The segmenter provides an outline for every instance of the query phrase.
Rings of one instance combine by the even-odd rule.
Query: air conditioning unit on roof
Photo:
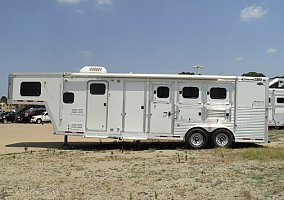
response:
[[[105,67],[99,66],[87,66],[83,67],[80,71],[80,73],[107,73],[107,71]]]

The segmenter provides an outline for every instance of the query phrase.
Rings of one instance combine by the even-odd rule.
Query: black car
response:
[[[14,112],[4,112],[6,113],[2,113],[0,117],[0,122],[5,123],[10,122],[14,122],[16,118],[16,113]]]

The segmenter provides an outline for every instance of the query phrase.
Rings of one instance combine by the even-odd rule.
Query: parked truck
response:
[[[9,90],[8,95],[9,103],[16,104],[30,104],[45,105],[56,134],[68,136],[79,136],[95,138],[110,138],[140,140],[154,139],[161,140],[173,140],[186,142],[188,146],[196,149],[203,148],[210,144],[217,147],[229,147],[235,142],[268,143],[268,96],[269,82],[268,78],[258,77],[226,76],[194,75],[154,74],[107,73],[105,67],[95,66],[86,66],[81,69],[79,73],[53,73],[25,74],[14,73],[9,75]]]

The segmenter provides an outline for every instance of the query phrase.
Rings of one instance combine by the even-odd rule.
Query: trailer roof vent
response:
[[[80,71],[80,73],[107,73],[107,71],[105,67],[99,66],[87,66],[83,67]]]

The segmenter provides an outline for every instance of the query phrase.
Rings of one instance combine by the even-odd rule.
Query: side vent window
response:
[[[184,87],[182,91],[182,94],[183,98],[196,99],[199,97],[199,88],[195,87]]]
[[[284,103],[284,98],[277,98],[277,103],[282,104]]]
[[[211,88],[210,91],[210,98],[213,99],[226,99],[227,96],[227,92],[225,88],[213,87],[215,88]]]
[[[40,96],[41,94],[41,83],[39,82],[22,82],[20,86],[20,92],[21,96]]]
[[[69,92],[65,92],[63,95],[63,102],[67,104],[71,104],[74,103],[74,93]]]
[[[160,98],[169,98],[169,87],[161,86],[157,88],[157,97]]]
[[[102,83],[94,83],[90,85],[90,94],[95,95],[104,95],[106,91],[106,85]]]

